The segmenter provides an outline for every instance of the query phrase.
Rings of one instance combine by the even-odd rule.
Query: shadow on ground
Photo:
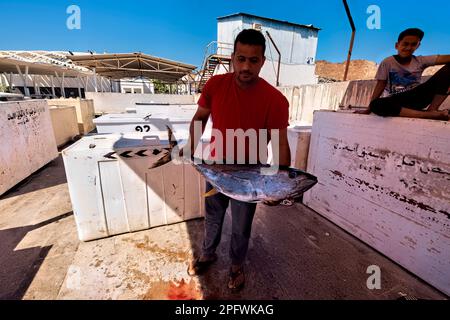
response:
[[[34,225],[20,227],[0,230],[0,250],[1,254],[0,263],[0,299],[5,300],[21,299],[30,285],[52,246],[36,247],[16,250],[17,245],[21,242],[28,233],[32,231],[43,227],[72,215],[72,211]]]

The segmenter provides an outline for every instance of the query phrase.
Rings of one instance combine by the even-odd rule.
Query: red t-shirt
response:
[[[282,93],[275,88],[262,78],[249,88],[243,89],[238,86],[234,77],[234,73],[228,73],[212,77],[205,85],[198,103],[200,107],[211,109],[211,115],[213,127],[221,132],[223,139],[223,159],[225,159],[226,154],[226,129],[241,129],[246,132],[249,129],[256,129],[257,145],[252,144],[249,149],[249,138],[245,138],[245,151],[246,163],[249,159],[249,150],[255,151],[255,146],[258,161],[261,159],[258,148],[261,135],[260,129],[284,129],[289,125],[288,121],[289,115],[289,103]],[[213,133],[211,141],[212,147],[211,155],[215,160],[221,157],[219,150],[219,143],[215,147],[216,138]],[[235,159],[237,159],[237,140],[234,139]]]

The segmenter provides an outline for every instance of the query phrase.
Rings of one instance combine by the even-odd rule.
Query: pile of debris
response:
[[[343,78],[345,70],[345,62],[339,63],[334,63],[323,60],[318,60],[316,64],[315,74],[319,77],[319,83],[327,83],[334,82],[343,81]],[[351,60],[349,68],[347,78],[347,80],[371,80],[375,79],[376,74],[378,66],[375,62],[366,60]],[[442,66],[433,66],[428,68],[424,70],[423,76],[430,76],[436,73]]]

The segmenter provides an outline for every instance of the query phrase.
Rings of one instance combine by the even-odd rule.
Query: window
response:
[[[256,30],[261,31],[262,27],[261,24],[257,23],[253,23],[252,28]]]

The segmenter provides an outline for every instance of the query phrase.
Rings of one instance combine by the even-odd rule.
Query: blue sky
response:
[[[243,12],[303,24],[312,24],[322,29],[319,33],[319,41],[316,59],[342,63],[346,58],[351,32],[344,8],[341,0],[290,1],[232,0],[222,0],[208,1],[198,0],[140,1],[136,0],[118,1],[91,0],[55,1],[10,1],[0,0],[0,21],[2,32],[0,40],[0,50],[59,50],[109,52],[143,52],[153,55],[197,65],[201,64],[205,46],[211,41],[216,39],[217,27],[217,17],[238,12]],[[348,0],[357,29],[352,59],[365,59],[379,62],[386,56],[394,53],[394,44],[400,31],[408,27],[420,27],[426,32],[421,48],[415,53],[419,55],[436,54],[450,54],[450,1],[446,0],[409,1],[361,0]],[[67,15],[66,8],[73,3],[81,8],[81,30],[69,30],[66,26]],[[369,30],[365,24],[369,16],[366,12],[368,6],[374,4],[381,8],[381,30]]]

